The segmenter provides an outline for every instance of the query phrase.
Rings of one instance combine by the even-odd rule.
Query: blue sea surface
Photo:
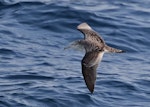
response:
[[[150,0],[0,0],[0,107],[150,107],[150,31]],[[118,54],[105,54],[97,70],[97,79],[94,93],[92,95],[87,88],[84,81],[81,70],[81,61],[85,53],[71,49],[69,50],[63,50],[67,45],[72,42],[79,39],[83,39],[83,35],[75,28],[82,22],[86,22],[96,31],[100,33],[102,37],[108,45],[126,51],[126,53]]]

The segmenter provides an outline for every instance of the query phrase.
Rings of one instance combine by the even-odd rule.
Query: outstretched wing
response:
[[[90,92],[93,93],[96,79],[96,71],[98,64],[95,65],[91,67],[86,67],[86,66],[82,64],[82,73],[84,77],[85,82]]]
[[[86,53],[82,60],[82,72],[85,82],[87,86],[87,87],[91,93],[93,93],[96,79],[96,73],[97,75],[96,70],[97,68],[100,61],[101,61],[103,54],[103,52],[99,52],[93,51],[94,52],[90,52]]]
[[[96,32],[86,23],[81,23],[81,24],[77,26],[77,29],[83,33],[84,35],[84,39],[93,40],[103,44],[105,44],[104,40],[100,37],[100,35]]]

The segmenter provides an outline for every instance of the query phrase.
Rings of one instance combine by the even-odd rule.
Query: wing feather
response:
[[[101,36],[100,38],[100,35],[95,31],[86,23],[83,23],[79,25],[78,24],[77,29],[80,31],[84,34],[84,39],[87,39],[92,41],[96,41],[102,44],[105,44],[104,40],[103,40]]]
[[[82,72],[85,82],[87,86],[87,87],[91,93],[93,93],[96,79],[96,73],[97,75],[96,70],[97,68],[100,61],[101,61],[103,54],[103,52],[99,53],[101,52],[97,52],[93,51],[94,52],[90,52],[86,53],[82,60]]]

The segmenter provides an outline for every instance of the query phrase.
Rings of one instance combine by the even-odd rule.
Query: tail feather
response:
[[[105,48],[105,52],[120,53],[126,52],[124,51],[119,49],[113,48],[109,46],[106,45]]]

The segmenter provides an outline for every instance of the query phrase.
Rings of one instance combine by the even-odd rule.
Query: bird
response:
[[[85,22],[83,22],[77,26],[77,30],[79,30],[84,35],[84,39],[80,40],[78,40],[74,41],[71,45],[65,48],[65,49],[73,47],[78,47],[85,50],[85,54],[82,60],[81,61],[81,68],[82,72],[85,82],[86,85],[90,92],[93,94],[96,81],[97,69],[98,66],[101,61],[104,54],[105,53],[109,53],[107,52],[114,53],[121,53],[125,52],[125,51],[108,46],[99,34],[94,30]]]

